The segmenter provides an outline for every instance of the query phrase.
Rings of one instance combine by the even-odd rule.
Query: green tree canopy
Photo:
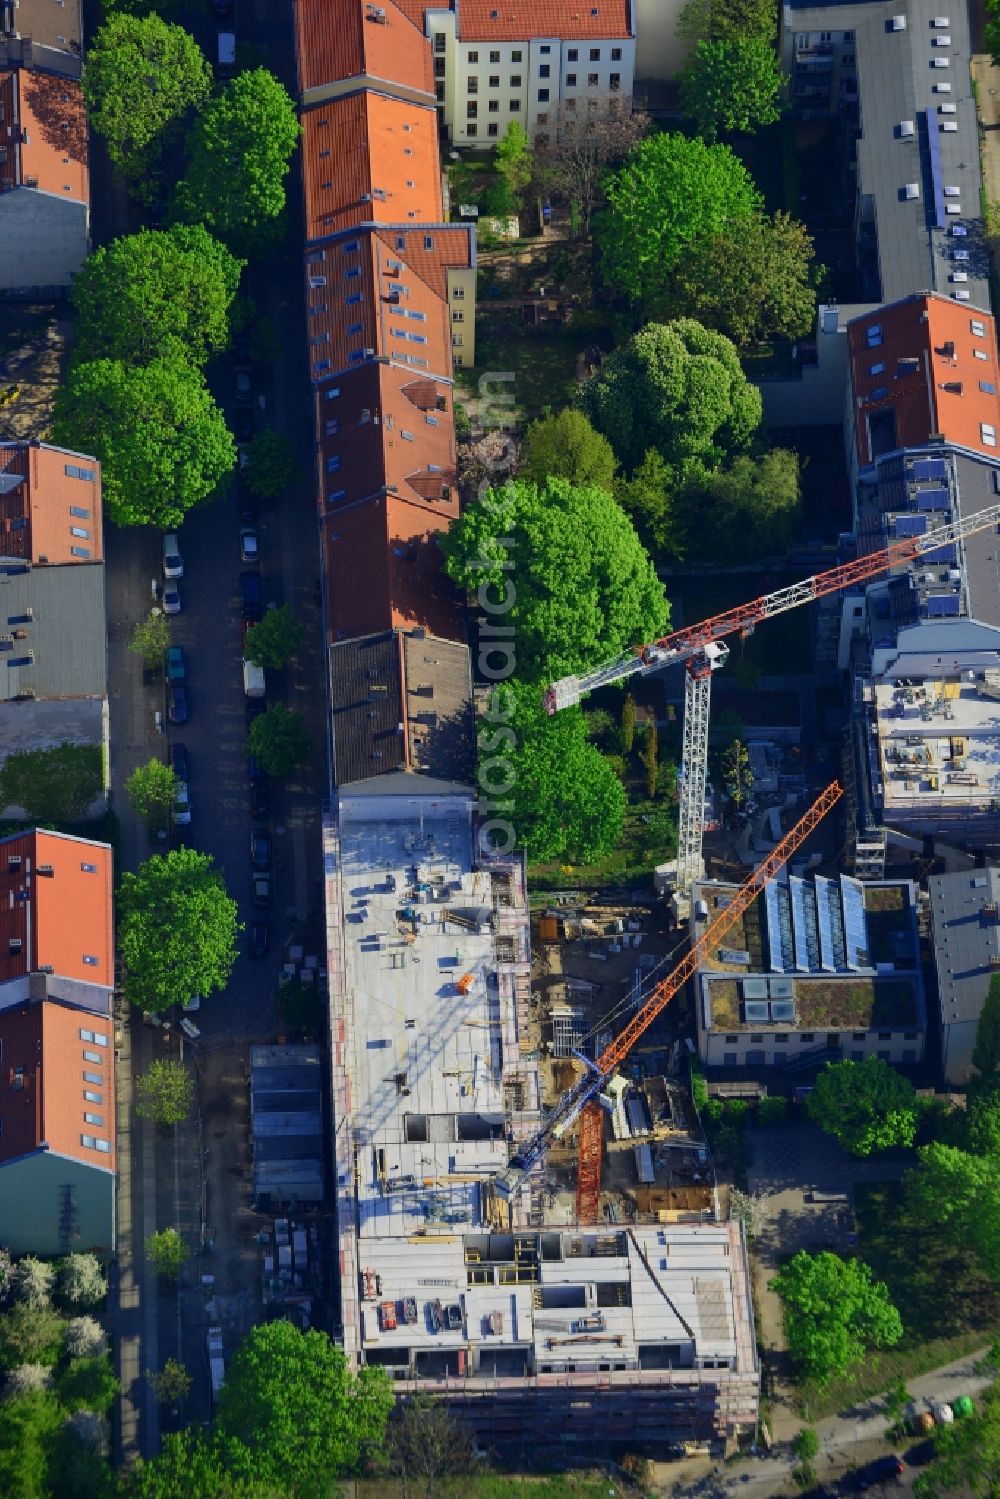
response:
[[[153,1388],[158,1403],[169,1406],[180,1406],[188,1397],[192,1383],[192,1377],[186,1365],[174,1359],[167,1359],[161,1370],[155,1372],[147,1371],[147,1376]]]
[[[125,785],[126,794],[133,809],[154,828],[166,827],[171,813],[177,804],[179,788],[178,778],[172,768],[159,759],[154,758],[145,765],[136,767],[127,778]]]
[[[146,1239],[145,1247],[146,1255],[158,1275],[167,1281],[177,1281],[184,1266],[190,1256],[190,1249],[186,1242],[176,1229],[169,1227],[155,1232]]]
[[[972,1063],[983,1080],[992,1080],[1000,1071],[1000,973],[991,976],[986,996],[977,1023],[975,1040],[971,1057]]]
[[[983,38],[984,49],[989,53],[991,62],[994,67],[1000,67],[1000,3],[996,0],[987,0],[986,7],[986,17]]]
[[[774,0],[687,0],[677,23],[677,33],[680,38],[693,44],[701,40],[736,40],[747,37],[773,43],[777,34],[778,7]]]
[[[622,833],[626,806],[625,790],[609,762],[588,739],[586,719],[580,707],[568,707],[552,717],[542,710],[538,686],[510,682],[495,690],[496,714],[504,720],[498,728],[492,721],[480,728],[479,757],[481,784],[492,793],[496,790],[519,845],[524,844],[533,863],[561,859],[588,863],[609,853]]]
[[[272,428],[266,427],[258,431],[249,444],[246,485],[252,494],[262,499],[276,499],[298,478],[299,470],[291,443],[285,435]]]
[[[986,1274],[1000,1281],[1000,1182],[996,1157],[975,1155],[950,1145],[935,1142],[918,1150],[918,1167],[907,1174],[905,1180],[907,1200],[913,1214],[922,1225],[939,1227],[951,1242],[973,1248]]]
[[[479,592],[480,606],[516,628],[516,662],[519,675],[538,683],[592,666],[663,632],[670,614],[663,589],[630,521],[607,492],[595,486],[576,487],[564,479],[553,479],[543,486],[515,480],[473,502],[441,539],[448,573],[458,586]],[[513,595],[514,605],[501,616],[496,608]]]
[[[63,1345],[64,1322],[52,1307],[19,1304],[0,1316],[0,1368],[7,1369],[27,1363],[37,1363],[49,1366],[55,1364]]]
[[[283,1486],[284,1492],[327,1492],[332,1481],[357,1470],[362,1457],[381,1448],[394,1399],[391,1384],[383,1370],[368,1366],[353,1374],[343,1354],[321,1330],[302,1332],[285,1320],[255,1326],[230,1360],[216,1418],[220,1433],[243,1444],[252,1455],[253,1473],[260,1480]]]
[[[611,287],[637,301],[656,302],[676,265],[689,248],[755,214],[763,203],[746,168],[725,145],[713,145],[676,133],[660,133],[639,142],[620,169],[610,174],[605,183],[607,206],[597,222],[603,274]]]
[[[140,367],[130,367],[118,360],[100,359],[78,363],[71,370],[57,397],[53,437],[61,445],[100,457],[103,467],[103,490],[106,513],[117,525],[151,525],[166,529],[178,526],[191,508],[209,497],[219,480],[236,465],[235,443],[198,370],[175,352]]]
[[[801,516],[798,454],[791,449],[774,449],[757,458],[738,453],[725,468],[711,470],[698,463],[690,464],[671,501],[674,523],[681,536],[684,555],[717,563],[750,559],[754,556],[783,553]]]
[[[520,470],[522,476],[543,487],[550,477],[566,479],[575,486],[596,486],[611,493],[617,464],[611,445],[604,436],[596,432],[582,411],[569,408],[537,420],[529,426],[521,455]]]
[[[168,1433],[164,1438],[161,1452],[151,1460],[139,1460],[130,1468],[122,1471],[119,1478],[120,1499],[281,1499],[286,1490],[239,1476],[233,1469],[244,1470],[250,1464],[250,1455],[236,1444],[224,1441],[216,1433],[208,1434],[190,1427],[179,1433]]]
[[[0,1490],[7,1499],[50,1499],[49,1472],[50,1456],[64,1418],[58,1399],[50,1390],[39,1390],[15,1396],[0,1403]]]
[[[281,214],[285,204],[285,180],[300,131],[294,103],[276,77],[265,68],[258,68],[239,74],[202,110],[188,137],[188,168],[176,191],[177,216],[189,222],[200,222],[230,246],[252,244],[257,235]]]
[[[189,1116],[194,1102],[194,1081],[188,1069],[182,1061],[171,1058],[157,1058],[152,1061],[147,1072],[135,1078],[136,1113],[142,1118],[149,1119],[159,1126],[167,1127],[181,1122]]]
[[[276,702],[252,721],[247,742],[248,753],[256,759],[267,774],[279,779],[286,779],[310,757],[312,743],[303,715]]]
[[[177,225],[167,230],[144,230],[101,247],[85,261],[72,286],[71,297],[77,310],[76,355],[80,359],[110,358],[133,364],[147,363],[173,348],[198,365],[225,348],[229,338],[229,314],[245,262],[235,258],[200,225]]]
[[[654,553],[669,552],[676,558],[682,558],[686,550],[683,535],[676,513],[675,498],[677,483],[676,474],[667,461],[655,448],[649,448],[629,479],[619,476],[614,485],[615,498],[632,520],[644,545]]]
[[[808,1099],[808,1110],[811,1117],[823,1130],[833,1135],[843,1148],[858,1156],[866,1156],[877,1150],[912,1144],[916,1132],[918,1117],[915,1089],[910,1081],[888,1064],[870,1055],[861,1064],[849,1060],[827,1064],[819,1073]]]
[[[88,47],[82,84],[91,125],[105,137],[111,161],[137,171],[149,150],[169,128],[207,100],[213,84],[212,69],[192,36],[182,26],[168,24],[155,14],[141,17],[113,13],[101,26]]]
[[[520,207],[523,193],[531,180],[533,172],[533,161],[529,139],[522,125],[517,121],[511,121],[496,148],[495,155],[496,168],[507,187],[510,198],[516,209]]]
[[[69,1253],[61,1262],[58,1268],[58,1290],[61,1303],[74,1307],[91,1307],[102,1303],[107,1294],[107,1283],[100,1262],[93,1253]]]
[[[972,1496],[976,1499],[995,1499],[1000,1492],[1000,1389],[995,1383],[979,1396],[979,1409],[973,1414],[936,1429],[934,1435],[934,1458],[930,1466],[920,1473],[912,1489],[916,1499],[942,1499],[948,1495]]]
[[[171,634],[169,619],[159,608],[155,608],[143,619],[136,624],[128,649],[142,656],[144,668],[148,671],[158,671],[162,669],[164,654],[170,644]]]
[[[870,1268],[857,1259],[843,1260],[828,1250],[815,1255],[800,1250],[770,1284],[783,1302],[788,1346],[793,1360],[804,1376],[821,1386],[843,1373],[872,1349],[892,1346],[902,1338],[902,1322],[884,1283],[873,1280]]]
[[[685,258],[676,268],[663,298],[666,307],[687,313],[732,339],[739,349],[775,339],[799,339],[813,328],[816,311],[816,296],[813,281],[814,243],[804,224],[779,211],[771,218],[758,213],[703,241],[697,254]]]
[[[190,848],[180,848],[148,859],[136,872],[123,872],[120,892],[119,943],[126,970],[124,992],[133,1005],[156,1013],[186,1001],[196,994],[207,995],[226,985],[236,956],[237,906],[227,893],[210,857]]]
[[[776,50],[771,42],[751,37],[737,37],[725,40],[700,40],[680,75],[680,98],[682,111],[693,120],[699,136],[711,144],[722,134],[750,132],[779,119],[782,78]]]
[[[290,607],[286,605],[266,611],[261,621],[251,626],[247,633],[245,651],[247,659],[259,666],[280,669],[289,657],[294,656],[302,641],[302,627]]]
[[[65,1409],[70,1412],[84,1410],[107,1412],[113,1404],[120,1387],[108,1357],[103,1357],[72,1360],[59,1372],[56,1382],[56,1392]]]
[[[16,751],[8,755],[0,768],[0,805],[23,808],[28,819],[33,821],[76,822],[83,820],[103,791],[103,761],[100,746],[64,743],[45,750]]]
[[[735,348],[727,338],[687,317],[665,324],[650,324],[610,356],[580,391],[580,404],[597,430],[609,439],[622,466],[630,471],[642,462],[650,448],[658,449],[666,463],[679,472],[693,458],[713,467],[727,455],[748,447],[762,420],[761,392],[746,379]]]

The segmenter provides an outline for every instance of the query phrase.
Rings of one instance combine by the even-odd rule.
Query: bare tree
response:
[[[618,165],[651,128],[650,116],[633,110],[631,96],[606,95],[596,101],[596,108],[579,109],[575,100],[563,100],[549,121],[548,136],[536,136],[535,149],[536,163],[543,185],[559,198],[577,205],[582,236],[588,235],[593,214],[600,203],[600,180],[605,169]]]
[[[451,1414],[444,1402],[418,1393],[398,1410],[386,1433],[386,1453],[391,1470],[400,1478],[403,1499],[409,1499],[411,1482],[422,1482],[425,1499],[430,1499],[442,1478],[469,1472],[474,1462],[472,1436],[467,1426]]]

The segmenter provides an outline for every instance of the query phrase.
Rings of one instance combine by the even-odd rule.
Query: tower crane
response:
[[[946,525],[890,544],[884,548],[782,588],[632,650],[594,671],[557,680],[544,695],[544,707],[550,714],[577,703],[584,694],[635,675],[682,663],[686,667],[677,860],[677,890],[685,893],[702,871],[702,842],[706,781],[711,675],[724,664],[730,653],[724,639],[730,636],[749,637],[757,624],[802,605],[871,579],[897,565],[908,563],[981,531],[1000,525],[1000,504]]]
[[[677,966],[653,988],[640,1009],[593,1062],[576,1052],[588,1070],[562,1097],[535,1134],[523,1143],[493,1184],[498,1193],[509,1201],[554,1139],[560,1139],[580,1119],[579,1167],[577,1181],[577,1222],[589,1224],[598,1220],[603,1140],[603,1112],[599,1099],[611,1078],[636,1043],[695,972],[702,961],[736,923],[767,884],[844,794],[836,781],[829,786],[738,889],[726,907],[719,911]]]

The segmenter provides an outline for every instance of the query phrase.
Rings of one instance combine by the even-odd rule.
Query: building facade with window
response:
[[[570,8],[518,0],[467,0],[449,11],[426,6],[426,25],[433,51],[435,94],[449,139],[457,146],[487,146],[502,138],[511,122],[522,124],[530,139],[544,143],[554,131],[559,105],[583,115],[606,106],[609,95],[632,96],[635,70],[636,36],[631,0],[603,0],[598,4]]]

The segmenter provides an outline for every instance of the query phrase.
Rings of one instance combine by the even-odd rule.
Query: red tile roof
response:
[[[434,98],[433,71],[429,45],[414,22],[391,0],[379,0],[378,6],[359,0],[294,0],[299,92],[303,95],[349,79],[367,79],[376,84],[384,82]]]
[[[396,629],[423,628],[446,639],[460,640],[464,635],[456,594],[445,574],[436,537],[448,529],[448,517],[391,496],[378,498],[329,518],[321,534],[330,642]]]
[[[879,425],[887,429],[892,447],[918,446],[935,437],[1000,461],[1000,404],[996,331],[992,316],[938,294],[918,294],[853,320],[848,327],[857,456],[863,468],[880,452]],[[986,440],[983,425],[993,429],[994,444]]]
[[[455,0],[458,37],[463,41],[512,41],[551,37],[566,40],[582,39],[629,38],[633,36],[630,0],[546,0]]]
[[[6,145],[6,160],[0,163],[0,190],[27,185],[52,195],[89,204],[88,146],[86,112],[80,83],[48,73],[21,70],[0,74],[0,101],[3,105],[0,144]]]
[[[113,1022],[53,1001],[41,1001],[0,1011],[0,1041],[3,1050],[0,1065],[0,1166],[42,1148],[108,1172],[116,1170],[116,1114]],[[107,1151],[82,1143],[84,1138],[108,1143]],[[85,1113],[95,1114],[100,1124],[85,1119]],[[84,1097],[84,1089],[97,1096],[89,1100]]]
[[[0,840],[0,985],[35,971],[49,968],[56,976],[110,989],[114,982],[112,855],[110,845],[37,829]]]
[[[318,239],[364,223],[441,222],[443,214],[437,114],[433,107],[426,107],[366,90],[324,103],[302,113],[306,240]]]
[[[101,474],[99,461],[88,456],[37,443],[0,443],[0,557],[68,565],[88,561],[103,561]],[[20,475],[21,483],[12,482]]]

